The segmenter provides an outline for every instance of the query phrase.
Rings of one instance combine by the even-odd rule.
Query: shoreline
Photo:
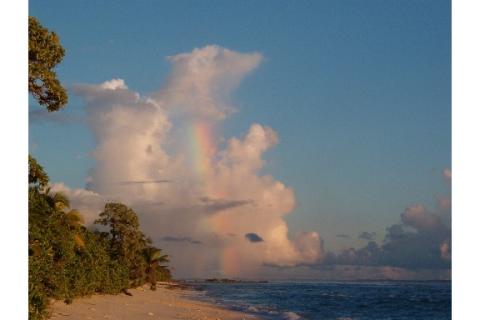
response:
[[[148,285],[128,290],[132,296],[122,293],[117,295],[95,295],[75,299],[72,303],[67,305],[63,301],[55,300],[51,305],[51,319],[76,320],[96,320],[100,319],[119,320],[141,319],[204,320],[261,320],[258,316],[227,309],[211,303],[195,300],[195,296],[201,294],[187,286],[174,283],[160,283],[155,291],[150,290]]]

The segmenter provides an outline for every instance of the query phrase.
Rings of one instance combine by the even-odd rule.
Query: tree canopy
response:
[[[168,256],[163,254],[161,250],[151,245],[151,241],[141,232],[137,215],[132,209],[121,203],[107,203],[96,222],[108,228],[108,233],[85,228],[83,217],[78,210],[70,208],[70,201],[65,194],[51,191],[48,185],[48,175],[34,159],[30,158],[29,190],[29,318],[33,320],[45,320],[48,316],[48,302],[50,298],[63,299],[67,302],[71,302],[73,298],[98,293],[118,293],[130,288],[149,282],[153,291],[157,281],[170,279],[171,275],[164,263],[168,262]]]
[[[39,165],[37,161],[33,157],[29,155],[29,185],[33,186],[38,189],[42,189],[47,186],[49,179],[48,175],[46,173],[41,165]]]
[[[68,101],[68,97],[66,91],[59,81],[53,68],[62,61],[65,51],[61,45],[58,36],[41,25],[39,21],[33,17],[29,17],[29,67],[28,86],[29,90],[36,99],[40,105],[45,106],[48,111],[56,111],[64,107]]]
[[[110,233],[111,251],[114,258],[125,263],[130,271],[130,280],[135,284],[139,284],[145,280],[145,270],[147,266],[142,254],[148,243],[150,242],[140,230],[138,216],[134,211],[123,204],[119,203],[107,203],[103,212],[100,213],[100,218],[95,221],[96,224],[101,224],[110,228]]]

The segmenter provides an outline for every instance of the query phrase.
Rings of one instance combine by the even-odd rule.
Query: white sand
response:
[[[187,319],[204,320],[208,319],[217,320],[248,320],[259,319],[258,317],[238,312],[227,310],[215,305],[203,302],[193,300],[194,296],[201,293],[192,290],[168,289],[160,285],[156,291],[151,291],[147,286],[135,289],[128,289],[133,296],[128,296],[124,294],[114,295],[96,295],[86,298],[78,298],[74,300],[72,304],[68,305],[61,301],[55,301],[52,305],[52,315],[51,319],[74,320],[108,319],[112,320],[163,319]]]

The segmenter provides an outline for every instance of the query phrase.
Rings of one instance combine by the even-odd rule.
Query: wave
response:
[[[290,312],[287,312],[283,313],[283,316],[285,320],[297,320],[301,319],[301,316],[294,312],[288,311]]]
[[[197,298],[214,302],[231,309],[244,312],[270,320],[318,320],[329,319],[342,320],[367,319],[383,319],[379,316],[371,316],[387,312],[395,319],[409,319],[413,316],[419,320],[451,320],[451,283],[428,283],[404,282],[378,286],[374,283],[343,283],[339,284],[323,283],[280,283],[250,284],[217,284],[205,283],[200,286],[205,290]]]

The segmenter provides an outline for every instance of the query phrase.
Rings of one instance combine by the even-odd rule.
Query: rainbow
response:
[[[216,150],[215,142],[214,141],[211,126],[206,123],[202,122],[196,122],[191,124],[189,128],[189,136],[188,140],[190,144],[191,157],[195,171],[200,178],[205,178],[208,173],[210,172],[211,166],[210,160],[214,154]]]
[[[212,162],[215,157],[217,149],[215,140],[213,127],[208,122],[194,122],[189,127],[187,140],[189,145],[191,165],[196,175],[198,180],[202,185],[205,191],[205,196],[212,198],[221,198],[225,197],[225,191],[218,187],[218,185],[212,181],[211,176],[213,172],[212,166]]]
[[[225,198],[225,191],[213,181],[211,181],[212,167],[212,163],[217,149],[214,137],[213,127],[208,122],[197,122],[190,123],[188,131],[188,141],[190,153],[191,164],[199,180],[203,185],[207,197],[215,198]],[[228,245],[220,251],[220,268],[225,275],[234,275],[238,274],[241,263],[239,260],[238,253],[234,247]],[[229,217],[221,214],[210,217],[210,227],[218,232],[223,234],[227,230],[231,230],[231,223]]]
[[[233,276],[238,276],[240,269],[242,265],[242,261],[240,261],[239,255],[236,248],[227,243],[221,250],[219,259],[220,264],[220,268],[224,276],[232,277]],[[216,230],[225,233],[225,230],[232,230],[232,224],[230,216],[221,214],[212,217],[212,223],[214,230]]]

